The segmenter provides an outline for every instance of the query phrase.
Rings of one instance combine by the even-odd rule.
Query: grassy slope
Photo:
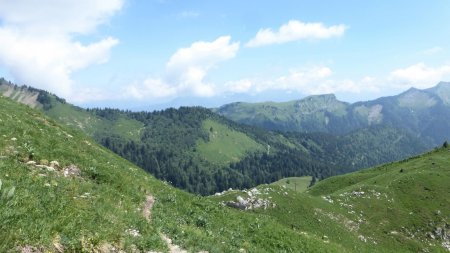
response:
[[[247,155],[245,154],[256,152],[264,152],[264,147],[248,136],[244,133],[233,130],[226,126],[210,119],[203,121],[203,129],[209,133],[209,141],[206,142],[202,140],[198,141],[197,148],[200,155],[203,158],[211,162],[222,165],[228,164],[232,162],[237,162]]]
[[[304,177],[294,177],[284,178],[273,183],[272,184],[272,185],[276,185],[283,186],[289,189],[299,192],[305,192],[308,188],[311,182],[312,178],[311,176],[306,176]]]
[[[68,126],[80,129],[87,134],[91,136],[96,135],[101,135],[104,133],[114,133],[126,139],[136,141],[140,140],[140,132],[144,125],[143,123],[132,119],[121,116],[119,118],[112,120],[105,119],[92,114],[83,109],[74,106],[69,104],[64,104],[57,102],[55,98],[51,96],[54,106],[47,111],[45,113],[52,118]]]
[[[2,183],[2,193],[0,209],[0,251],[6,251],[29,245],[52,251],[61,246],[70,252],[92,251],[110,246],[130,251],[134,248],[141,250],[166,250],[167,246],[160,237],[161,233],[167,234],[177,244],[189,250],[207,250],[211,252],[236,252],[242,248],[249,252],[297,251],[336,252],[342,248],[336,244],[326,245],[316,238],[310,238],[301,235],[265,215],[246,213],[227,208],[205,198],[195,196],[173,188],[155,179],[140,169],[109,151],[93,143],[88,137],[74,130],[60,126],[37,111],[0,97],[0,179]],[[73,164],[80,168],[82,174],[76,178],[65,178],[58,172],[51,172],[24,165],[31,155],[33,161],[56,160],[63,167]],[[152,211],[152,221],[148,222],[143,216],[141,209],[149,193],[157,199]],[[127,233],[127,229],[138,229],[140,236],[134,237]],[[257,222],[258,228],[253,227]]]
[[[2,185],[0,204],[0,252],[26,245],[40,246],[48,250],[54,250],[60,244],[68,251],[90,251],[111,245],[130,251],[134,248],[142,250],[164,250],[168,248],[160,237],[161,233],[167,234],[177,244],[192,251],[207,250],[211,252],[236,252],[242,249],[251,252],[415,252],[427,249],[431,252],[444,252],[439,240],[430,240],[426,233],[444,225],[450,220],[449,186],[450,176],[450,151],[443,149],[412,159],[321,181],[307,193],[299,193],[277,186],[259,186],[265,197],[277,204],[275,208],[253,211],[239,211],[221,206],[220,202],[244,193],[235,191],[219,197],[198,197],[173,188],[155,179],[130,163],[95,144],[81,133],[60,126],[37,111],[0,97],[0,178]],[[64,178],[57,172],[49,172],[31,167],[23,164],[31,154],[33,160],[57,160],[63,167],[74,164],[82,170],[79,178]],[[152,211],[152,222],[145,220],[140,209],[149,193],[157,199]],[[137,229],[141,236],[134,237],[126,233],[127,229]]]
[[[368,170],[362,171],[344,176],[340,176],[328,179],[318,183],[310,192],[314,195],[328,195],[337,204],[343,203],[353,206],[354,211],[363,213],[365,218],[369,221],[360,228],[363,233],[376,236],[384,239],[379,243],[389,248],[400,243],[410,250],[416,252],[424,250],[427,244],[437,245],[435,250],[440,249],[440,241],[431,240],[427,233],[434,231],[438,227],[449,227],[450,219],[450,167],[450,152],[446,149],[441,149],[425,155]],[[360,196],[347,196],[346,193],[357,191],[366,193]],[[381,193],[378,197],[374,192]]]
[[[286,186],[274,191],[274,186],[258,186],[261,192],[267,192],[266,188],[271,189],[265,197],[277,203],[277,208],[255,211],[274,218],[302,234],[338,243],[346,249],[351,249],[357,252],[447,252],[442,245],[446,239],[438,236],[433,232],[445,227],[448,235],[450,228],[450,156],[450,152],[446,149],[440,149],[430,153],[414,158],[354,173],[330,178],[319,182],[305,193],[297,194]],[[246,197],[246,192],[234,191],[218,197],[211,197],[217,201],[232,200],[238,195]],[[430,234],[437,238],[432,240]]]

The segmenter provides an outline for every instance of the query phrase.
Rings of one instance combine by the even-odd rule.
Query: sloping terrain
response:
[[[321,181],[304,194],[278,186],[263,185],[251,190],[226,192],[207,198],[186,193],[154,178],[141,169],[94,143],[81,132],[61,126],[38,111],[0,96],[0,239],[0,252],[11,252],[130,252],[167,251],[179,248],[194,252],[379,252],[447,252],[445,248],[449,248],[450,213],[450,152],[446,147],[411,159]],[[242,196],[244,211],[227,206],[229,202],[239,202],[238,195]]]
[[[150,250],[167,251],[175,245],[190,251],[227,252],[245,251],[250,252],[269,252],[293,249],[321,252],[337,252],[338,246],[321,245],[319,240],[304,238],[298,239],[298,234],[271,218],[263,215],[242,213],[203,198],[183,192],[155,179],[144,171],[109,151],[93,143],[91,139],[77,131],[59,125],[37,111],[0,96],[0,228],[0,252],[120,252],[146,252]],[[257,221],[265,226],[256,232],[250,225]]]
[[[140,166],[158,178],[169,182],[173,185],[189,191],[205,195],[231,188],[243,188],[271,182],[287,176],[297,176],[316,175],[316,177],[324,178],[332,175],[334,170],[330,166],[315,161],[301,145],[295,145],[281,135],[237,124],[206,109],[194,107],[190,108],[170,109],[151,113],[122,111],[113,109],[91,109],[87,110],[70,105],[63,100],[45,91],[40,91],[37,103],[44,113],[63,124],[81,130],[109,149]],[[2,86],[7,86],[19,93],[29,89],[26,87],[19,87],[3,82]],[[279,158],[286,162],[283,167],[277,166]]]
[[[3,94],[16,94],[13,99],[31,93],[39,93],[34,104],[50,117],[67,126],[81,130],[109,149],[143,168],[158,178],[169,182],[175,186],[196,193],[206,195],[232,188],[245,188],[276,181],[284,177],[299,176],[312,176],[316,179],[322,179],[330,176],[400,159],[422,152],[427,149],[416,137],[397,129],[380,127],[357,130],[342,136],[326,134],[280,133],[268,131],[235,123],[206,109],[197,107],[185,107],[153,112],[134,112],[111,109],[84,109],[68,104],[65,100],[44,91],[22,86],[17,86],[0,79],[0,90],[15,91]],[[324,99],[317,98],[313,104],[305,103],[301,107],[311,113],[325,109],[340,114],[347,104],[334,102],[333,96],[324,96]]]
[[[233,191],[225,192],[211,198],[218,202],[242,208],[249,212],[267,215],[305,236],[320,239],[326,243],[339,243],[342,251],[369,252],[450,252],[450,183],[450,153],[448,148],[441,148],[427,154],[401,161],[345,175],[332,177],[319,182],[305,193],[297,193],[290,187],[278,187],[265,185],[245,191]]]
[[[283,136],[279,134],[242,126],[213,113],[208,109],[196,107],[183,107],[179,109],[169,109],[152,113],[144,112],[126,112],[115,110],[90,110],[95,115],[105,115],[109,118],[126,117],[142,122],[145,126],[141,132],[140,140],[136,141],[127,139],[122,135],[112,132],[106,135],[93,136],[98,142],[147,170],[158,178],[168,181],[175,186],[193,192],[205,195],[210,194],[230,188],[244,188],[274,181],[287,176],[304,176],[313,174],[322,177],[329,177],[333,171],[331,167],[321,162],[316,161],[301,145],[295,145]],[[280,160],[286,164],[280,166]]]
[[[440,144],[444,140],[450,138],[450,132],[446,130],[450,127],[450,83],[441,82],[433,88],[422,90],[412,88],[396,96],[385,97],[370,101],[351,104],[338,101],[334,95],[325,95],[311,96],[300,100],[282,103],[233,103],[214,109],[218,113],[237,122],[260,127],[271,130],[306,132],[324,132],[334,134],[346,134],[359,129],[380,125],[397,128],[417,137],[421,137],[422,142],[430,148]]]

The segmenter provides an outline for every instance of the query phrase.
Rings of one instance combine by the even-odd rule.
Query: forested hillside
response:
[[[426,148],[417,137],[398,129],[376,126],[366,129],[356,130],[340,136],[323,133],[282,133],[236,123],[207,109],[198,107],[185,107],[152,112],[135,112],[112,109],[83,109],[67,103],[62,99],[47,92],[23,86],[19,87],[0,79],[0,91],[18,101],[24,102],[23,97],[27,97],[26,102],[33,107],[41,109],[45,114],[67,126],[80,129],[109,149],[138,165],[158,178],[169,182],[175,186],[196,193],[206,195],[232,188],[246,188],[265,183],[270,183],[285,177],[298,176],[312,176],[316,181],[335,175],[382,163],[400,159],[423,152]]]
[[[287,176],[297,176],[314,175],[321,178],[332,176],[334,170],[326,164],[315,161],[300,145],[294,145],[287,139],[281,135],[260,130],[249,127],[243,127],[213,113],[206,108],[192,108],[169,109],[162,111],[150,113],[142,112],[137,113],[106,109],[88,111],[95,115],[110,120],[125,116],[143,123],[140,140],[128,140],[122,136],[114,133],[107,135],[93,135],[98,141],[118,154],[134,162],[160,179],[167,180],[176,186],[196,193],[209,194],[231,188],[246,188],[263,183],[269,183]],[[214,139],[221,135],[220,142]],[[205,127],[205,123],[211,126],[213,122],[215,126]],[[228,139],[232,139],[233,143],[229,143]]]

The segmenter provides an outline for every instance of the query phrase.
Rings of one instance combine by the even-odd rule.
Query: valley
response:
[[[158,180],[141,169],[97,144],[78,129],[63,126],[34,109],[19,104],[7,98],[0,97],[0,160],[1,200],[0,210],[1,224],[0,237],[5,239],[0,243],[0,250],[72,252],[89,251],[110,252],[116,250],[128,252],[167,251],[176,247],[195,252],[272,252],[276,251],[337,252],[447,252],[449,245],[449,207],[450,153],[447,146],[409,159],[319,181],[303,194],[282,186],[264,184],[244,191],[233,190],[207,197],[201,197],[174,188],[167,183]],[[243,210],[228,207],[226,202],[235,202],[243,206]]]
[[[184,107],[152,112],[136,112],[113,109],[84,109],[71,105],[64,100],[45,91],[12,84],[3,79],[0,88],[7,95],[20,102],[20,97],[34,96],[33,107],[39,108],[47,115],[62,124],[82,131],[109,149],[148,171],[159,179],[166,181],[179,188],[203,195],[213,194],[230,188],[239,189],[252,187],[265,183],[270,183],[286,177],[299,176],[311,176],[318,180],[372,166],[401,159],[424,152],[431,147],[409,131],[382,124],[360,128],[341,135],[321,132],[306,133],[272,130],[236,123],[205,108],[197,107]],[[309,104],[304,102],[302,106],[307,111],[313,112],[315,107],[322,108],[320,100]],[[333,96],[328,96],[325,100],[333,104]],[[344,103],[338,105],[342,113]]]

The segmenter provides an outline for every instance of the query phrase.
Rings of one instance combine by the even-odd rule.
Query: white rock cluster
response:
[[[254,209],[263,208],[264,210],[268,208],[272,208],[276,206],[276,204],[267,199],[259,197],[262,193],[256,188],[254,188],[250,190],[245,190],[242,192],[247,193],[247,197],[245,198],[241,196],[237,196],[235,201],[231,201],[225,202],[225,205],[243,210],[249,210]]]

